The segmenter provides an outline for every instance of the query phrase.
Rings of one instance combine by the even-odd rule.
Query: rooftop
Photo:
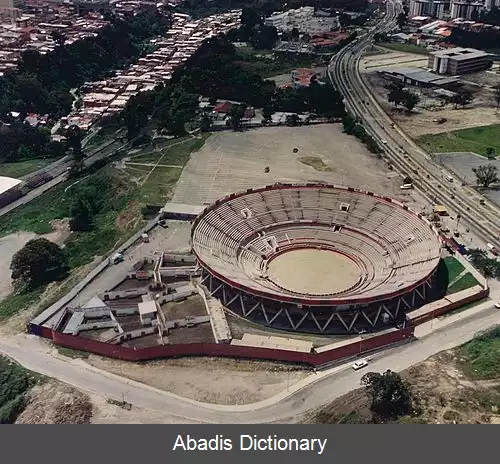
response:
[[[440,50],[430,53],[434,56],[440,58],[448,57],[457,60],[464,60],[473,58],[477,58],[489,56],[487,52],[480,50],[469,48],[465,48],[458,47],[444,50]]]
[[[21,183],[21,180],[16,179],[8,177],[0,176],[0,194],[2,194],[8,191]]]

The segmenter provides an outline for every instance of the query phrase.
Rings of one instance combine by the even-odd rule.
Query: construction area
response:
[[[360,62],[360,70],[365,76],[379,103],[397,124],[411,137],[416,138],[429,134],[436,134],[480,126],[500,123],[500,117],[493,95],[493,85],[498,84],[500,74],[495,69],[463,75],[459,78],[438,76],[437,84],[432,84],[425,73],[428,69],[428,59],[426,55],[390,51],[383,49],[380,54],[376,54],[376,48],[368,55],[364,56]],[[420,101],[412,112],[408,113],[402,106],[396,108],[387,98],[388,91],[385,87],[390,81],[390,74],[404,73],[409,79],[412,75],[423,81],[407,87],[420,96]],[[446,103],[446,98],[451,96],[457,88],[465,89],[473,93],[474,99],[472,103],[464,108]]]

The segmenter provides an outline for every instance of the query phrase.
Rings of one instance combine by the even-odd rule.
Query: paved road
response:
[[[462,216],[462,223],[484,241],[500,246],[500,209],[493,203],[487,200],[485,205],[480,205],[480,200],[484,198],[477,192],[458,182],[448,182],[443,167],[434,162],[429,154],[416,145],[400,128],[396,126],[374,97],[359,69],[362,53],[372,41],[375,32],[387,32],[393,29],[396,23],[395,18],[402,8],[400,0],[390,0],[387,4],[387,14],[383,21],[375,28],[339,52],[332,60],[329,67],[330,78],[343,94],[348,108],[357,117],[362,120],[365,128],[383,148],[386,160],[403,175],[412,175],[415,184],[428,199],[447,205],[449,209]]]
[[[14,359],[29,369],[50,376],[87,391],[93,392],[102,396],[121,399],[123,393],[126,400],[136,406],[166,413],[178,417],[180,423],[184,418],[192,421],[208,423],[255,423],[292,422],[298,420],[303,413],[321,406],[358,387],[364,371],[353,371],[349,365],[338,366],[332,369],[312,375],[300,383],[273,397],[258,403],[239,406],[213,405],[200,403],[152,388],[91,367],[83,361],[60,357],[54,357],[52,350],[47,342],[35,336],[21,335],[13,337],[1,337],[0,342],[0,352]],[[500,311],[489,301],[466,312],[437,321],[431,322],[418,328],[421,338],[411,343],[378,353],[371,358],[369,370],[381,372],[387,369],[399,371],[424,360],[435,353],[457,346],[469,340],[478,332],[500,323]]]

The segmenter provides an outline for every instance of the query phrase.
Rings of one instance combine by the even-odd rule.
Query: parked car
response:
[[[494,304],[495,308],[500,309],[500,302],[498,302]]]
[[[366,359],[362,359],[353,363],[352,368],[354,370],[358,370],[367,366],[368,365],[368,361]]]

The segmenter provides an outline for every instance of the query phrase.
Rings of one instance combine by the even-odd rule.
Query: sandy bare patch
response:
[[[52,380],[48,382],[34,387],[28,394],[28,402],[27,406],[17,419],[16,424],[85,424],[90,422],[93,408],[92,403],[88,395],[66,384]]]
[[[188,358],[173,360],[161,360],[138,364],[109,359],[91,355],[86,362],[96,367],[146,384],[162,390],[199,401],[218,404],[246,404],[256,402],[270,397],[280,392],[308,375],[308,371],[298,368],[281,365],[277,363],[227,359],[221,358]]]

